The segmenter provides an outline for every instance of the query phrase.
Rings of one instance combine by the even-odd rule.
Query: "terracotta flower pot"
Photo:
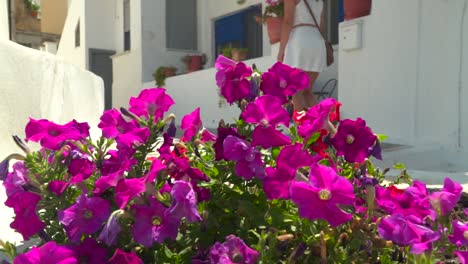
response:
[[[268,29],[268,35],[270,40],[270,44],[274,44],[280,41],[281,34],[282,18],[276,17],[270,17],[266,19],[267,31]]]
[[[190,57],[190,61],[188,65],[188,72],[192,72],[197,71],[202,69],[202,56],[200,55],[191,55]]]
[[[38,14],[38,12],[36,11],[30,11],[30,13],[33,18],[37,18]]]
[[[231,53],[232,59],[237,62],[246,60],[248,57],[248,51],[236,50],[232,50]]]
[[[164,71],[164,75],[167,77],[175,76],[176,74],[176,68],[166,68]]]
[[[343,5],[344,3],[344,19],[347,20],[355,19],[356,18],[369,15],[371,10],[371,6],[372,0],[344,0]]]

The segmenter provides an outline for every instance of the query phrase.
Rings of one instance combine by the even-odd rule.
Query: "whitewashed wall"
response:
[[[86,1],[85,9],[86,19],[85,17],[86,25],[85,32],[86,36],[87,58],[87,68],[89,68],[89,49],[97,49],[115,51],[116,49],[115,34],[116,11],[115,0],[108,0],[90,1]]]
[[[89,72],[83,70],[60,59],[53,55],[21,46],[10,41],[0,40],[0,82],[0,97],[3,101],[0,105],[0,120],[2,124],[0,131],[0,137],[2,141],[0,148],[0,160],[14,152],[21,152],[11,139],[11,135],[16,135],[25,138],[24,129],[30,116],[37,119],[44,118],[63,124],[73,119],[81,122],[88,121],[92,129],[92,133],[95,137],[100,135],[97,125],[104,106],[104,92],[102,79]],[[2,221],[0,221],[0,239],[15,242],[21,241],[21,237],[9,229],[12,215],[12,211],[2,205],[6,199],[3,187],[0,187],[0,214]]]
[[[467,74],[467,37],[468,33],[467,18],[465,18],[465,27],[461,29],[464,0],[420,0],[414,1],[395,0],[391,1],[373,1],[372,12],[370,16],[363,18],[363,48],[355,51],[340,51],[339,76],[339,98],[343,103],[343,115],[352,118],[362,116],[376,132],[388,134],[391,142],[415,145],[435,144],[447,147],[457,147],[460,138],[466,145],[468,133],[468,109],[463,102],[468,89]],[[464,59],[460,56],[464,48]],[[460,39],[465,38],[464,46]],[[468,16],[465,8],[464,17]]]
[[[140,92],[142,84],[142,41],[141,36],[142,28],[141,21],[142,11],[141,1],[130,1],[131,21],[130,27],[131,33],[131,49],[124,52],[123,39],[123,0],[116,0],[116,22],[114,26],[115,30],[115,43],[117,51],[116,55],[112,56],[113,64],[113,91],[112,101],[113,107],[118,108],[122,106],[127,107],[130,96],[136,96]],[[155,13],[153,17],[157,17]]]
[[[0,39],[9,39],[9,34],[8,15],[8,11],[7,0],[0,0]]]
[[[86,69],[87,65],[87,57],[86,36],[85,32],[86,26],[85,12],[86,8],[85,8],[87,1],[72,1],[68,8],[68,12],[63,31],[57,52],[57,55],[62,57],[65,61],[73,64],[78,66],[83,69]],[[75,29],[79,20],[80,22],[80,46],[75,48]]]

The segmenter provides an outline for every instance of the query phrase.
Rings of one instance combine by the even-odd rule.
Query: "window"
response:
[[[166,46],[171,49],[188,50],[197,50],[197,9],[196,0],[166,0]]]
[[[80,21],[78,20],[75,30],[75,47],[80,47]]]
[[[130,1],[128,0],[124,0],[124,4],[123,8],[124,12],[123,16],[124,18],[124,51],[126,51],[130,50],[131,46],[131,41],[130,36],[131,38],[130,31]]]

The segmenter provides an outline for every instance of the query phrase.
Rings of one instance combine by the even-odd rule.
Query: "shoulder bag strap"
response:
[[[323,39],[326,40],[326,39],[321,29],[319,24],[318,24],[314,14],[313,13],[313,12],[308,2],[308,0],[303,0],[307,8],[313,19],[315,24],[316,24],[317,28],[319,31]]]

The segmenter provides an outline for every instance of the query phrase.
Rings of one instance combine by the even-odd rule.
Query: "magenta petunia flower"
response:
[[[37,120],[31,118],[25,128],[26,136],[26,141],[30,140],[34,142],[40,142],[41,146],[48,149],[57,150],[62,146],[66,140],[80,140],[84,139],[89,136],[89,125],[86,123],[80,123],[74,120],[64,125],[59,125],[47,120],[43,119]]]
[[[110,203],[106,200],[99,197],[93,197],[89,198],[84,195],[80,195],[74,204],[65,210],[60,210],[58,213],[59,222],[64,225],[68,237],[71,242],[76,243],[80,242],[82,234],[92,234],[98,231],[102,225],[108,218],[110,214]]]
[[[115,201],[117,206],[121,209],[125,208],[130,200],[137,196],[143,192],[144,192],[146,188],[144,179],[142,178],[134,178],[130,179],[122,179],[118,182],[116,187],[115,190]]]
[[[256,263],[259,255],[258,252],[249,247],[239,238],[233,235],[229,235],[224,243],[216,242],[211,248],[209,254],[210,262],[213,263],[227,264],[234,263],[252,264]]]
[[[135,212],[135,221],[132,228],[132,234],[136,242],[141,244],[146,247],[151,247],[155,241],[159,243],[163,243],[167,239],[175,240],[177,236],[180,223],[180,219],[177,219],[168,215],[166,207],[151,196],[149,199],[149,205],[133,205],[132,208]]]
[[[204,142],[208,142],[210,141],[215,142],[217,138],[218,137],[207,129],[206,128],[202,130],[201,136],[201,140]]]
[[[13,194],[5,201],[5,205],[11,208],[13,208],[15,215],[14,221],[10,225],[10,227],[22,235],[25,241],[29,240],[32,236],[36,234],[46,226],[39,218],[37,214],[37,203],[41,200],[41,196],[35,193],[28,192],[24,191],[20,191]]]
[[[111,246],[116,245],[118,237],[118,236],[121,230],[121,227],[119,221],[119,217],[125,212],[122,210],[115,210],[108,219],[106,224],[104,226],[98,238],[98,240],[104,242],[106,245]]]
[[[154,116],[156,120],[161,119],[164,115],[174,103],[173,99],[168,95],[166,94],[166,90],[162,88],[143,89],[137,98],[131,96],[130,101],[130,107],[129,111],[135,114],[140,117],[144,116],[148,118],[150,116]]]
[[[296,170],[301,167],[310,166],[313,162],[313,158],[308,151],[303,149],[303,144],[298,144],[286,146],[282,148],[277,158],[276,157],[277,164],[277,168],[266,168],[266,176],[263,180],[263,189],[268,199],[289,199],[290,197],[289,191],[290,185],[296,176]]]
[[[117,248],[113,255],[109,260],[108,264],[144,264],[142,260],[140,259],[136,253],[132,252],[126,252],[119,248]]]
[[[236,128],[228,127],[223,127],[219,126],[217,130],[218,134],[216,141],[213,145],[213,146],[215,150],[215,159],[219,161],[225,159],[224,154],[224,149],[223,145],[225,140],[227,136],[231,135],[242,139],[246,139],[238,133]]]
[[[453,231],[453,235],[449,235],[449,239],[451,242],[459,247],[468,245],[468,226],[466,223],[464,224],[456,220],[455,219],[452,223]]]
[[[107,263],[107,250],[99,244],[95,240],[90,238],[86,238],[82,243],[78,245],[74,245],[69,247],[74,253],[74,255],[78,261],[78,263],[97,264]]]
[[[444,179],[444,185],[441,191],[432,193],[430,196],[430,202],[432,206],[439,214],[446,215],[450,213],[454,208],[459,200],[460,199],[463,188],[460,184],[454,181],[453,181],[448,177]]]
[[[431,249],[432,243],[440,238],[440,234],[425,226],[424,226],[419,218],[411,215],[405,216],[398,213],[385,218],[379,223],[378,228],[379,233],[384,239],[393,241],[396,244],[400,246],[410,246],[410,252],[414,254],[421,254]]]
[[[342,121],[339,126],[336,134],[331,140],[332,145],[334,146],[337,151],[337,155],[344,155],[346,161],[350,162],[354,162],[361,163],[367,158],[369,154],[369,150],[374,144],[377,138],[367,126],[365,120],[358,118],[354,121],[347,119]]]
[[[95,169],[94,163],[89,159],[87,158],[82,158],[78,159],[72,159],[69,165],[68,166],[68,172],[71,176],[70,183],[78,183],[89,178],[92,174]]]
[[[140,144],[146,142],[150,134],[149,128],[144,127],[140,128],[137,122],[133,120],[129,122],[125,121],[123,117],[119,111],[115,109],[111,109],[104,112],[100,119],[101,121],[97,126],[102,129],[102,133],[104,137],[109,138],[113,138],[116,140],[118,149],[132,149],[134,144]]]
[[[175,181],[171,191],[171,195],[173,199],[170,207],[168,210],[168,215],[177,219],[181,220],[184,216],[188,222],[195,222],[201,220],[197,207],[197,201],[195,193],[190,183],[183,181]]]
[[[54,241],[50,241],[39,247],[34,247],[30,250],[25,253],[19,255],[14,259],[13,264],[50,264],[54,263],[59,264],[77,264],[78,262],[74,255],[73,251],[64,246],[59,245]]]
[[[292,182],[290,192],[292,201],[298,206],[300,216],[311,220],[318,219],[323,219],[327,221],[333,226],[337,226],[346,222],[352,219],[352,214],[348,214],[338,207],[338,205],[353,205],[355,198],[353,185],[345,178],[338,175],[334,169],[323,165],[313,164],[310,169],[310,182]]]
[[[454,253],[458,258],[461,264],[468,264],[468,251],[454,251]]]
[[[121,151],[111,150],[106,153],[109,155],[109,158],[106,158],[103,162],[101,170],[101,174],[104,176],[107,176],[113,173],[120,171],[129,171],[133,167],[132,166],[137,164],[137,162],[133,157],[129,157],[125,155]]]
[[[93,192],[94,195],[100,195],[108,189],[112,187],[116,187],[119,181],[123,179],[124,179],[124,170],[120,170],[118,171],[113,173],[106,176],[100,177],[95,183],[94,189]]]
[[[251,147],[249,143],[239,138],[232,136],[228,136],[224,141],[224,155],[226,159],[236,162],[235,173],[239,176],[247,180],[250,180],[254,177],[261,179],[265,176],[265,170],[263,164],[262,156],[259,150],[254,147]]]
[[[274,96],[278,98],[281,102],[283,104],[287,103],[287,97],[293,95],[299,91],[309,87],[310,82],[309,77],[307,73],[298,68],[294,68],[280,62],[276,62],[268,71],[269,72],[264,72],[262,76],[262,81],[260,85],[260,89],[266,94]]]
[[[145,182],[149,183],[153,183],[158,176],[159,172],[165,169],[166,169],[166,165],[162,163],[162,162],[160,159],[156,158],[157,159],[153,159],[152,162],[149,172],[146,174],[145,178]]]
[[[249,81],[247,78],[251,76],[253,71],[242,62],[236,62],[225,57],[221,55],[217,59],[215,65],[216,70],[217,68],[216,78],[216,82],[218,86],[221,90],[221,95],[231,104],[238,100],[248,97],[250,93],[251,86]]]
[[[380,186],[376,186],[376,195],[375,199],[378,206],[389,214],[394,214],[398,213],[404,215],[413,215],[420,218],[429,217],[435,220],[435,213],[432,209],[428,197],[428,193],[425,184],[419,181],[414,181],[413,185],[404,190],[399,189],[393,185],[385,188]]]
[[[289,145],[291,143],[291,139],[287,136],[281,132],[277,130],[272,126],[268,126],[258,125],[254,130],[252,136],[252,146],[260,146],[265,149],[272,147],[280,147],[285,145]]]
[[[242,119],[243,119],[248,123],[255,124],[270,125],[276,127],[278,124],[282,124],[289,128],[289,124],[290,118],[288,113],[282,106],[281,101],[277,98],[273,96],[269,95],[263,95],[265,96],[258,97],[253,103],[249,103],[246,108],[241,115]]]
[[[54,193],[58,196],[61,196],[66,190],[69,185],[69,183],[68,181],[56,180],[52,180],[54,181],[50,181],[47,186],[50,191]]]
[[[299,135],[305,139],[307,139],[315,133],[320,131],[325,126],[328,121],[331,111],[336,104],[336,100],[332,98],[323,99],[319,104],[315,105],[308,110],[303,118],[301,118],[301,122],[298,127],[298,131]]]
[[[185,130],[184,135],[184,139],[188,141],[191,141],[192,139],[203,126],[202,123],[200,116],[200,107],[198,107],[191,113],[183,117],[181,123],[181,130]]]

